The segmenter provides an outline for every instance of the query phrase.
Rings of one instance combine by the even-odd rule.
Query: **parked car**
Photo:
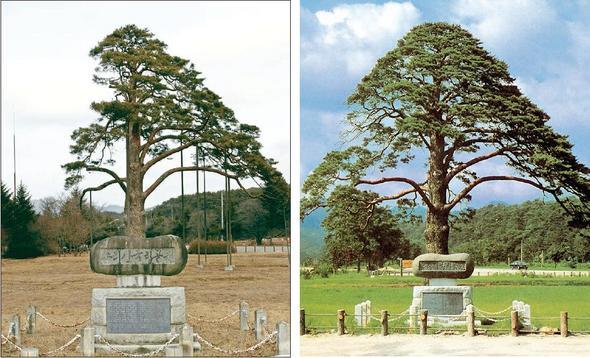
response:
[[[511,269],[526,270],[528,269],[528,264],[525,262],[520,260],[516,260],[511,263],[510,264]]]

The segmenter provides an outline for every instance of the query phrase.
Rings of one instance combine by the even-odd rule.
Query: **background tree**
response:
[[[4,183],[0,183],[1,191],[1,238],[2,236],[0,252],[4,253],[7,243],[9,240],[9,229],[13,222],[14,208],[14,204],[10,192]]]
[[[336,268],[353,264],[357,264],[357,271],[360,271],[361,261],[366,264],[367,270],[377,266],[381,267],[386,260],[400,256],[407,257],[409,245],[396,225],[397,219],[389,209],[380,207],[375,209],[370,216],[363,203],[369,200],[373,200],[377,197],[375,193],[360,191],[349,186],[337,186],[333,191],[327,201],[328,213],[321,226],[325,229],[326,256],[329,262]]]
[[[235,220],[240,223],[241,236],[248,237],[254,237],[259,245],[263,237],[269,230],[267,226],[268,218],[268,212],[260,201],[256,199],[249,199],[238,203],[236,211]]]
[[[34,209],[30,196],[25,187],[22,184],[18,187],[16,196],[12,204],[12,215],[9,214],[7,225],[6,249],[4,256],[8,258],[16,258],[20,259],[40,256],[44,254],[44,248],[38,231],[32,228],[37,216]]]
[[[419,199],[427,208],[425,237],[427,252],[448,253],[449,214],[461,201],[470,200],[473,188],[491,181],[515,181],[528,184],[552,195],[571,216],[573,225],[586,226],[590,223],[590,170],[575,158],[567,138],[554,132],[546,122],[550,117],[518,91],[508,72],[508,66],[483,49],[481,42],[459,26],[442,23],[427,23],[415,27],[399,41],[397,46],[378,61],[369,74],[364,77],[348,100],[351,110],[348,116],[348,132],[354,140],[345,150],[330,152],[307,179],[303,187],[302,215],[325,205],[325,198],[334,182],[345,182],[352,186],[376,186],[381,184],[402,183],[408,187],[399,192],[386,194],[367,202],[368,211],[374,211],[376,205],[389,200],[398,200],[399,206],[412,207]],[[493,158],[503,158],[519,175],[477,176],[474,166]],[[423,178],[405,177],[402,166],[413,161],[418,151],[427,153],[427,170]],[[370,177],[370,170],[384,172],[384,177]],[[580,201],[568,200],[568,194],[580,197]]]
[[[76,130],[72,135],[71,153],[78,159],[63,166],[69,174],[65,187],[70,187],[82,180],[82,170],[107,174],[111,179],[96,187],[83,189],[81,199],[87,191],[101,190],[113,184],[118,185],[125,194],[126,235],[136,238],[145,237],[144,203],[146,199],[168,176],[181,171],[207,171],[230,177],[241,186],[239,178],[256,177],[261,166],[271,164],[260,154],[259,131],[257,127],[238,123],[230,109],[224,106],[220,98],[203,84],[203,78],[189,61],[167,53],[165,44],[146,29],[139,28],[134,25],[127,25],[116,30],[101,41],[90,51],[90,55],[99,61],[94,78],[94,82],[112,89],[115,97],[109,101],[93,102],[91,108],[99,114],[98,122]],[[197,145],[207,160],[207,164],[173,168],[164,172],[150,185],[144,188],[144,176],[155,164],[183,150]],[[111,167],[116,162],[110,154],[114,144],[121,141],[125,142],[126,166],[125,176],[118,175]]]

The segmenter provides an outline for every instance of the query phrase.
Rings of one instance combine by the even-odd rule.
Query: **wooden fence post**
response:
[[[428,310],[424,310],[424,309],[420,311],[420,335],[425,335],[427,334],[428,322],[427,323],[428,315]]]
[[[568,335],[568,312],[566,311],[562,311],[560,315],[560,333],[562,337],[567,337]]]
[[[345,318],[346,314],[344,309],[339,309],[338,312],[337,319],[338,317],[338,335],[344,335],[345,333]]]
[[[467,332],[468,336],[473,337],[476,335],[475,332],[475,313],[472,305],[468,305],[467,308]]]
[[[302,309],[300,309],[300,335],[304,335],[306,334],[305,317],[305,311],[302,307]]]
[[[515,337],[518,336],[519,332],[519,326],[518,311],[511,311],[511,335]]]
[[[387,336],[388,334],[388,321],[389,315],[387,310],[382,310],[381,313],[381,322],[382,326],[381,328],[381,332],[383,336]]]

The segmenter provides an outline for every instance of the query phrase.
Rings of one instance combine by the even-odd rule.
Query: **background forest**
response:
[[[484,265],[498,263],[519,259],[522,250],[523,259],[528,262],[566,262],[572,267],[578,263],[590,261],[590,232],[586,229],[578,229],[568,226],[568,220],[562,209],[557,203],[550,201],[533,200],[514,205],[509,205],[502,203],[493,203],[477,209],[471,209],[460,214],[456,212],[452,221],[449,246],[451,252],[467,252],[473,256],[477,265]],[[303,221],[301,229],[301,263],[309,266],[315,261],[328,259],[324,242],[325,232],[322,222],[327,216],[326,210],[318,209]],[[397,250],[392,250],[389,259],[394,261],[398,257],[410,259],[425,251],[423,235],[424,227],[425,208],[417,207],[414,211],[415,218],[409,221],[398,221],[396,225],[402,233],[401,241],[407,240],[412,249],[408,251],[407,244],[399,246]],[[390,209],[392,216],[399,214]],[[400,238],[393,239],[399,243]]]

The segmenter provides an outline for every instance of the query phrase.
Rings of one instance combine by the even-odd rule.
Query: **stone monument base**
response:
[[[461,325],[465,324],[466,318],[466,310],[467,306],[472,304],[472,286],[415,286],[413,289],[413,299],[410,308],[410,314],[418,314],[422,310],[428,310],[428,324],[439,323],[443,325]],[[415,320],[415,325],[417,322],[417,316],[411,316],[410,321]],[[463,317],[454,317],[452,316],[462,316]]]
[[[92,292],[91,324],[95,327],[96,334],[102,337],[111,344],[139,346],[161,345],[165,343],[175,334],[180,334],[183,326],[186,322],[184,287],[119,287],[115,288],[95,288]]]

